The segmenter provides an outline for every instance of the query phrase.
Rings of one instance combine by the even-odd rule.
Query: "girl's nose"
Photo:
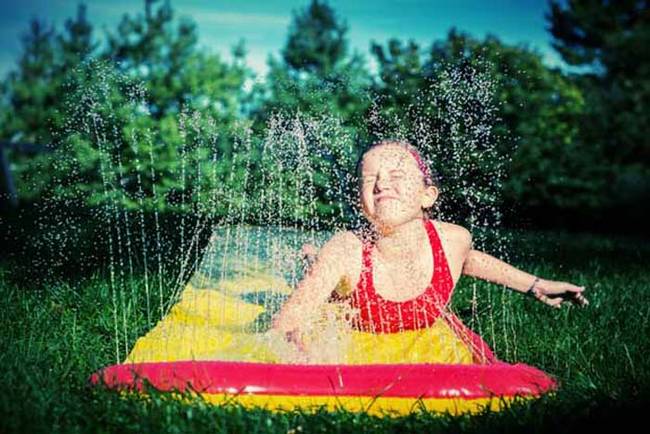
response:
[[[379,175],[376,180],[375,185],[375,191],[382,191],[390,187],[390,180],[389,178],[385,176]]]

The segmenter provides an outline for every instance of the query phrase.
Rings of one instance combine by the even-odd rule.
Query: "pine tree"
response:
[[[346,34],[348,29],[347,24],[339,20],[335,12],[327,3],[313,0],[305,10],[295,13],[289,32],[288,40],[285,47],[282,51],[284,61],[287,66],[297,72],[304,71],[324,77],[326,76],[344,60],[347,54],[347,43]]]
[[[312,165],[315,171],[313,178],[315,185],[316,207],[322,221],[333,219],[340,209],[349,205],[343,197],[334,198],[329,196],[332,191],[346,190],[345,195],[349,195],[350,185],[343,185],[343,173],[353,173],[355,156],[365,135],[365,116],[370,105],[368,94],[371,82],[363,57],[358,52],[348,56],[347,25],[341,21],[331,6],[319,0],[313,0],[305,9],[295,12],[281,60],[270,56],[268,74],[265,87],[258,89],[264,96],[258,110],[253,114],[258,134],[266,134],[268,123],[280,121],[285,126],[296,118],[308,123],[313,120],[325,130],[331,126],[330,139],[309,145],[318,147],[318,155],[312,155]]]
[[[339,20],[334,10],[325,2],[313,0],[308,7],[295,13],[289,32],[286,45],[282,51],[282,60],[271,57],[269,61],[268,88],[270,95],[257,117],[265,122],[273,111],[298,111],[311,114],[331,114],[340,118],[347,125],[359,122],[368,105],[365,94],[370,84],[370,77],[365,67],[365,61],[359,53],[347,54],[347,25]]]

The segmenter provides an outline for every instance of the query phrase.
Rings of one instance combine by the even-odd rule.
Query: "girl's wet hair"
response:
[[[361,167],[364,155],[371,150],[379,146],[392,145],[397,145],[407,150],[414,158],[423,176],[425,186],[435,186],[436,188],[440,188],[439,175],[429,167],[425,159],[422,158],[418,150],[408,142],[403,140],[389,139],[385,139],[380,141],[374,142],[369,145],[364,149],[359,158],[356,165],[356,173],[358,178],[360,179]]]
[[[412,144],[407,141],[394,139],[384,139],[370,144],[361,153],[356,165],[356,174],[358,179],[361,179],[361,167],[364,155],[371,150],[379,146],[392,145],[397,145],[408,151],[416,161],[423,176],[423,180],[426,187],[433,186],[440,189],[440,178],[436,171],[432,170],[427,163],[425,159],[422,158],[419,151]],[[423,210],[427,218],[433,218],[433,210],[438,208],[438,203],[436,202],[432,208],[428,208]]]

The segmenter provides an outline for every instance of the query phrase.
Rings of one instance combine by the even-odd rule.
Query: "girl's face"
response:
[[[414,219],[423,217],[422,209],[432,206],[438,195],[438,189],[433,186],[427,187],[424,182],[424,177],[415,159],[408,150],[399,145],[388,144],[375,147],[363,155],[361,167],[360,201],[363,212],[370,222],[381,227],[394,227]]]

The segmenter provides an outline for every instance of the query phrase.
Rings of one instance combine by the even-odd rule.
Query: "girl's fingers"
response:
[[[587,299],[581,294],[578,294],[574,299],[578,304],[583,305],[588,305],[589,303]]]
[[[540,291],[534,291],[536,296],[538,300],[548,305],[556,307],[557,303],[557,302],[546,295],[544,292]]]
[[[537,288],[532,291],[538,300],[543,302],[548,305],[557,308],[561,308],[563,302],[568,301],[575,303],[581,306],[585,306],[589,304],[588,300],[582,295],[585,288],[584,286],[578,286],[564,282],[564,285],[557,285],[560,286],[553,289],[536,290]]]
[[[555,291],[552,295],[568,300],[574,301],[574,300],[583,298],[584,296],[582,295],[585,289],[584,287],[578,287],[574,285],[571,285]]]
[[[575,291],[571,300],[581,305],[585,305],[589,304],[587,299],[583,296],[584,287],[579,287],[579,291]]]
[[[586,287],[582,286],[578,286],[573,284],[567,283],[563,284],[558,290],[558,292],[567,292],[569,291],[575,293],[580,293],[584,291]]]
[[[580,293],[574,293],[572,294],[566,297],[566,295],[560,298],[560,299],[563,303],[565,301],[574,303],[581,306],[585,306],[589,304],[588,300]]]

